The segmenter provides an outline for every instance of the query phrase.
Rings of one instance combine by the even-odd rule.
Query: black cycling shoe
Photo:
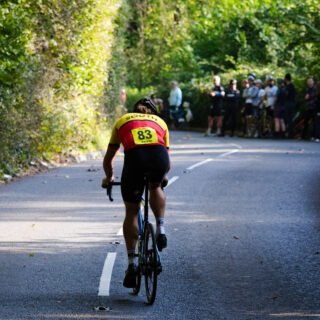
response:
[[[158,250],[161,252],[162,250],[163,249],[167,247],[167,238],[165,234],[158,234],[156,241],[157,241]]]
[[[137,268],[137,266],[133,263],[131,264],[129,264],[127,271],[126,269],[126,274],[123,282],[123,286],[127,288],[135,288],[136,286]]]

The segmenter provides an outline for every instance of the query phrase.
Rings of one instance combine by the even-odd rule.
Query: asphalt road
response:
[[[166,226],[169,247],[162,252],[163,271],[159,277],[158,295],[153,306],[146,306],[144,290],[136,297],[121,285],[127,261],[123,237],[119,235],[124,211],[119,190],[114,190],[115,202],[109,203],[100,185],[103,174],[100,159],[58,169],[8,184],[0,189],[0,320],[47,319],[219,319],[320,319],[320,144],[304,142],[238,139],[205,137],[197,133],[175,132],[171,136],[171,149],[172,169],[169,175],[173,183],[166,188],[167,199]],[[121,154],[116,162],[116,176],[120,177],[123,157]],[[94,311],[97,306],[109,307],[108,311]],[[112,272],[110,283],[107,278],[108,271]]]

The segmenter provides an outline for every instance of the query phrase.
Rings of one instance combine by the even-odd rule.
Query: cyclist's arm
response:
[[[113,175],[113,161],[119,149],[121,142],[119,138],[116,130],[116,126],[115,126],[112,131],[111,136],[109,143],[108,148],[103,161],[103,168],[106,175],[106,179],[103,179],[102,186],[104,187],[110,182],[114,180]]]
[[[112,146],[109,146],[105,155],[103,162],[103,168],[106,175],[106,177],[103,181],[103,186],[114,180],[113,173],[113,162],[116,155],[119,149]]]

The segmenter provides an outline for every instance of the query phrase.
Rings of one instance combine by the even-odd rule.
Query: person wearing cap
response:
[[[264,132],[265,136],[267,134],[272,135],[273,122],[274,116],[274,108],[275,98],[278,92],[278,88],[274,83],[274,79],[272,76],[268,76],[267,79],[267,85],[265,89],[265,96],[264,96],[266,103],[266,130],[270,132]]]
[[[233,138],[236,127],[237,114],[239,105],[240,97],[240,92],[237,88],[237,80],[233,79],[229,81],[229,88],[226,93],[225,97],[226,105],[225,114],[223,120],[222,131],[221,136],[224,136],[225,132],[225,130],[230,119],[231,138],[232,136]]]
[[[259,90],[256,86],[254,80],[255,82],[255,75],[251,72],[248,76],[248,81],[249,87],[244,90],[243,95],[245,99],[245,129],[247,138],[252,136],[251,126],[252,127],[254,112],[254,103],[259,104],[257,103],[258,99],[258,94]]]
[[[121,179],[121,192],[125,206],[125,217],[123,225],[123,230],[128,256],[128,268],[124,280],[123,285],[128,288],[132,288],[136,286],[136,282],[137,264],[135,263],[136,255],[136,245],[138,237],[138,215],[142,195],[144,187],[144,178],[146,175],[149,181],[150,201],[150,205],[156,219],[157,226],[156,233],[157,246],[160,251],[167,246],[167,240],[164,227],[164,218],[166,199],[163,191],[161,187],[162,183],[167,183],[166,175],[170,168],[169,149],[169,132],[166,123],[158,116],[156,107],[150,99],[141,99],[135,104],[133,113],[126,114],[117,121],[113,129],[106,154],[103,161],[103,166],[106,176],[102,181],[102,187],[107,187],[110,182],[114,181],[113,171],[113,162],[121,143],[124,149],[124,162]]]

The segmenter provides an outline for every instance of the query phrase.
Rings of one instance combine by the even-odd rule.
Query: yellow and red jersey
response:
[[[136,147],[152,145],[162,145],[169,149],[169,132],[166,123],[159,117],[155,115],[150,114],[132,113],[128,113],[120,118],[116,123],[112,131],[111,137],[109,142],[109,146],[112,147],[119,148],[122,142],[124,149],[124,153],[128,150]]]

